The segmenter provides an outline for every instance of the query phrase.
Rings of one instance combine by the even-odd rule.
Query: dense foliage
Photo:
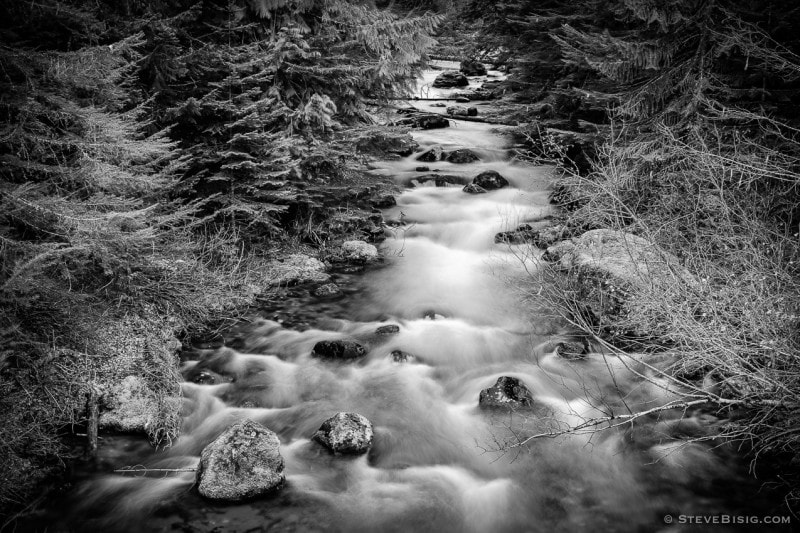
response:
[[[117,383],[127,375],[143,376],[157,409],[147,428],[153,441],[168,444],[177,432],[177,386],[174,335],[182,329],[231,316],[264,287],[262,267],[271,249],[291,240],[312,202],[308,190],[344,173],[350,150],[322,143],[339,138],[341,129],[370,121],[364,102],[403,93],[423,63],[438,16],[398,16],[369,2],[261,0],[99,0],[49,0],[41,2],[3,2],[0,6],[0,161],[0,418],[0,508],[23,503],[44,462],[58,468],[63,449],[59,436],[79,431],[85,420],[87,399],[93,389]]]

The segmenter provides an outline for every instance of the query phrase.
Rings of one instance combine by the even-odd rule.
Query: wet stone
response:
[[[340,412],[324,422],[318,431],[314,433],[312,439],[323,445],[336,454],[362,454],[367,452],[373,443],[373,427],[371,422],[363,416],[356,413]]]
[[[416,158],[418,161],[429,162],[434,162],[442,160],[444,156],[444,152],[441,146],[434,146]],[[418,167],[421,168],[428,168],[426,167]]]
[[[559,343],[556,348],[556,353],[561,357],[565,359],[584,359],[589,350],[588,345],[585,340],[566,340]]]
[[[446,88],[467,86],[469,82],[467,78],[463,73],[456,71],[445,71],[438,75],[431,85],[435,88]]]
[[[355,341],[351,340],[341,339],[342,340],[321,341],[315,344],[312,353],[312,357],[327,359],[350,360],[357,359],[363,357],[367,354],[367,349],[362,345]]]
[[[468,149],[458,149],[448,154],[446,160],[451,163],[458,164],[465,164],[474,162],[480,160],[480,157],[472,151]]]
[[[482,172],[475,177],[472,183],[481,187],[487,190],[493,190],[506,187],[510,184],[504,177],[494,170],[488,170],[483,172]]]
[[[467,185],[462,189],[464,193],[473,194],[483,194],[488,192],[483,188],[473,183]]]
[[[390,325],[381,326],[376,329],[376,334],[381,335],[395,335],[399,333],[400,329],[398,325],[392,324]]]
[[[391,352],[391,357],[394,363],[406,363],[411,362],[415,359],[414,356],[406,352],[399,350],[395,350]]]
[[[479,396],[479,407],[486,409],[495,409],[499,408],[512,409],[520,409],[533,407],[533,397],[530,391],[519,379],[502,375],[497,381],[493,387],[482,390]]]
[[[280,453],[280,441],[275,433],[263,426],[251,420],[245,420],[230,427],[203,449],[197,472],[197,491],[204,497],[212,500],[233,502],[247,500],[268,494],[280,488],[284,482],[284,460]]]

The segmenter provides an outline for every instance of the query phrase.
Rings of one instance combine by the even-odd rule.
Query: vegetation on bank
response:
[[[145,430],[155,445],[167,445],[178,433],[180,400],[177,350],[191,331],[235,318],[271,285],[269,263],[280,250],[321,247],[345,236],[369,237],[375,228],[365,226],[373,183],[364,178],[359,149],[370,150],[366,102],[401,94],[416,77],[439,16],[398,16],[369,2],[324,1],[156,0],[112,1],[52,0],[34,3],[5,2],[0,9],[0,117],[0,214],[0,507],[2,511],[27,505],[37,482],[61,470],[71,454],[66,437],[87,433],[91,403],[99,401],[102,412],[119,396],[137,397],[133,412],[102,418],[108,428]]]
[[[800,151],[797,106],[800,101],[800,43],[795,31],[800,21],[800,10],[794,2],[762,0],[744,2],[679,0],[655,3],[642,0],[574,3],[532,0],[505,4],[499,12],[476,0],[467,16],[484,22],[481,42],[504,47],[516,61],[513,79],[530,99],[530,113],[521,129],[536,159],[565,158],[568,164],[553,196],[564,208],[564,237],[577,236],[591,229],[606,228],[641,236],[681,262],[699,282],[690,286],[679,279],[659,279],[622,298],[614,285],[588,282],[582,271],[551,275],[548,296],[571,322],[593,336],[621,357],[652,362],[656,381],[719,420],[710,439],[722,438],[749,454],[758,473],[761,460],[781,471],[768,473],[764,480],[783,484],[792,508],[800,495],[796,458],[800,448],[800,205]],[[612,317],[595,315],[585,304],[588,297],[626,303]],[[562,128],[591,136],[563,135]]]

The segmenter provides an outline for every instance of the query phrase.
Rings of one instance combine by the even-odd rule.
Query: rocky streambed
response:
[[[760,503],[742,495],[753,494],[734,451],[701,440],[708,422],[688,413],[662,412],[638,425],[555,438],[527,440],[536,435],[552,435],[591,418],[646,408],[672,399],[655,380],[641,380],[642,368],[633,368],[567,328],[538,297],[534,273],[543,260],[592,265],[597,244],[615,241],[609,235],[558,245],[562,237],[550,222],[552,170],[512,160],[504,127],[447,118],[447,127],[417,129],[413,135],[421,149],[375,164],[374,173],[392,177],[404,191],[382,209],[387,239],[377,248],[357,240],[342,247],[342,263],[313,265],[307,280],[292,289],[294,309],[304,312],[302,324],[278,321],[273,307],[237,329],[224,346],[189,351],[182,369],[184,379],[181,436],[169,450],[154,452],[136,439],[107,439],[93,468],[77,473],[74,490],[54,504],[43,521],[51,530],[156,531],[662,531],[665,515],[734,514]],[[430,71],[420,82],[420,96],[447,98],[464,88],[431,86],[440,71]],[[417,101],[415,116],[440,112],[435,100]],[[486,76],[471,76],[466,86],[479,89]]]

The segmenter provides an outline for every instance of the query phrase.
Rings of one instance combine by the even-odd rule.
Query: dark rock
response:
[[[426,172],[430,171],[430,168],[427,166],[419,166],[415,168],[415,171],[420,172]]]
[[[451,163],[460,164],[465,164],[474,162],[480,160],[480,157],[470,150],[468,149],[458,149],[448,154],[446,160]]]
[[[396,200],[394,196],[389,194],[385,194],[373,200],[371,204],[373,207],[383,209],[392,207],[396,205]]]
[[[433,310],[426,310],[423,314],[423,319],[428,320],[439,320],[447,318],[444,315],[437,313]]]
[[[400,329],[398,325],[392,324],[390,325],[381,326],[377,328],[375,333],[379,335],[395,335],[399,333]]]
[[[418,161],[429,162],[436,162],[442,160],[444,156],[444,152],[441,146],[434,146],[416,158]],[[426,167],[420,167],[423,168],[428,168]]]
[[[261,425],[250,420],[245,420],[230,427],[212,442],[203,449],[197,472],[197,484],[199,493],[206,498],[221,501],[242,501],[267,494],[281,487],[284,481],[284,461],[279,451],[280,441],[275,433]]]
[[[336,454],[362,454],[367,452],[372,445],[373,437],[373,429],[372,424],[368,419],[357,413],[340,412],[324,422],[318,431],[314,433],[312,439],[320,443]]]
[[[505,376],[501,376],[497,381],[493,387],[482,390],[479,396],[479,407],[486,409],[494,409],[498,408],[517,409],[529,408],[533,406],[533,397],[530,391],[521,381],[516,378]]]
[[[311,355],[318,358],[331,359],[348,360],[357,359],[363,357],[367,354],[367,349],[356,341],[351,340],[341,339],[342,340],[323,341],[317,342],[314,347]]]
[[[503,232],[496,234],[494,239],[495,243],[503,243],[515,245],[522,244],[531,244],[539,248],[546,248],[562,239],[564,230],[563,226],[558,225],[540,229],[533,229],[529,224],[525,224],[512,231]]]
[[[328,283],[315,288],[312,292],[313,295],[317,297],[330,297],[337,296],[341,294],[341,290],[336,284],[332,283]]]
[[[430,104],[431,107],[435,107],[439,108],[442,107],[446,107],[446,104],[445,104],[441,102],[438,102]]]
[[[468,111],[466,107],[462,106],[450,106],[445,110],[449,115],[458,116],[468,116]]]
[[[489,100],[496,98],[496,95],[494,91],[483,89],[475,89],[475,90],[460,92],[453,95],[457,103],[468,103],[472,101]]]
[[[588,343],[584,340],[566,340],[559,342],[556,348],[557,354],[561,357],[567,359],[582,359],[589,351]]]
[[[464,75],[469,76],[482,76],[487,74],[487,70],[484,64],[479,61],[475,59],[466,59],[461,62],[460,66],[460,70]]]
[[[478,109],[475,107],[468,107],[467,110],[467,116],[477,116],[478,114]]]
[[[504,177],[494,170],[488,170],[483,172],[482,172],[475,177],[472,183],[481,187],[487,190],[493,190],[506,187],[510,184]]]
[[[449,120],[445,117],[439,114],[418,112],[414,114],[395,122],[394,125],[408,126],[413,128],[428,129],[446,128],[450,125]]]
[[[469,184],[465,186],[462,190],[467,193],[472,194],[480,194],[487,193],[487,191],[481,187],[473,183],[474,184]]]
[[[410,362],[414,360],[414,356],[400,350],[395,350],[391,352],[392,361],[396,363],[405,363]]]
[[[432,85],[435,88],[447,88],[467,86],[469,82],[466,76],[460,72],[456,71],[445,71],[437,76]]]
[[[421,176],[412,180],[412,184],[417,185],[423,185],[430,182],[434,183],[436,187],[459,186],[463,185],[466,180],[464,177],[455,175],[443,174],[430,174],[425,176]]]

